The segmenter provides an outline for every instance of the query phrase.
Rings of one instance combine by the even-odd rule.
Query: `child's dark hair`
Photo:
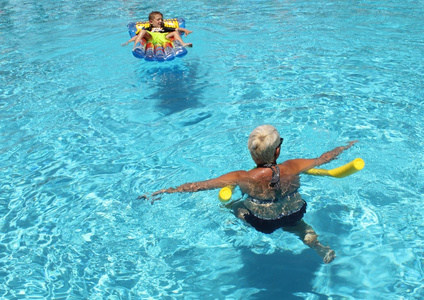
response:
[[[153,20],[154,16],[159,15],[163,18],[163,14],[161,12],[157,11],[154,11],[150,13],[149,16],[149,21],[152,20]]]

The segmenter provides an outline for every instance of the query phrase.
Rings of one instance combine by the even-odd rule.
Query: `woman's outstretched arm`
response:
[[[147,195],[140,196],[137,198],[153,198],[160,194],[167,193],[197,192],[197,191],[208,190],[212,189],[221,188],[228,185],[238,185],[239,181],[247,174],[247,171],[234,171],[229,173],[228,173],[213,179],[198,182],[186,183],[176,187],[172,187],[156,191],[149,196]]]
[[[298,174],[306,171],[310,169],[327,163],[333,160],[339,156],[343,151],[348,149],[354,144],[359,141],[355,140],[356,141],[351,141],[345,146],[341,146],[337,147],[330,151],[326,152],[319,157],[314,159],[297,159],[289,160],[283,163],[284,165],[288,167],[291,173]]]

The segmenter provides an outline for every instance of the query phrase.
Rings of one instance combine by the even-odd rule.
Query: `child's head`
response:
[[[154,11],[149,14],[149,20],[150,24],[155,28],[158,27],[162,27],[163,25],[163,17],[162,13],[161,13],[157,11]]]
[[[157,11],[154,11],[150,13],[149,16],[149,21],[152,21],[156,18],[154,17],[160,16],[163,20],[163,14],[161,12]]]

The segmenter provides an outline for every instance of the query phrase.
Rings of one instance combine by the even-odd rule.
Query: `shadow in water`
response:
[[[153,91],[147,96],[151,99],[157,102],[156,108],[165,115],[169,115],[191,108],[199,107],[200,105],[199,99],[200,99],[202,92],[197,83],[196,77],[197,71],[197,67],[193,64],[188,68],[169,62],[163,62],[161,66],[148,69],[142,76],[147,79],[146,85]],[[170,67],[164,64],[172,64]]]
[[[241,276],[245,279],[249,287],[254,287],[263,290],[248,299],[301,299],[302,297],[293,295],[296,293],[312,293],[312,282],[314,278],[314,272],[318,269],[322,262],[321,258],[311,249],[307,249],[300,254],[295,256],[291,251],[277,252],[270,255],[260,254],[256,254],[246,249],[242,251],[244,266],[240,271]]]

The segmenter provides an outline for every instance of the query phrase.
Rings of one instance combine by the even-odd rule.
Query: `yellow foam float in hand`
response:
[[[357,158],[352,161],[344,165],[330,170],[322,169],[309,169],[305,174],[317,176],[326,176],[338,178],[343,178],[353,174],[363,169],[365,164],[362,158]],[[228,202],[231,198],[234,186],[226,186],[221,189],[218,195],[219,200],[224,203]]]
[[[347,164],[344,165],[330,170],[322,169],[315,169],[315,168],[307,170],[305,173],[309,175],[322,176],[327,176],[339,178],[343,178],[353,174],[359,171],[363,168],[365,164],[362,158],[357,158]]]
[[[234,190],[234,186],[228,185],[230,186],[223,187],[220,191],[218,195],[218,199],[222,202],[224,203],[229,201],[231,199],[232,195],[232,191]]]

